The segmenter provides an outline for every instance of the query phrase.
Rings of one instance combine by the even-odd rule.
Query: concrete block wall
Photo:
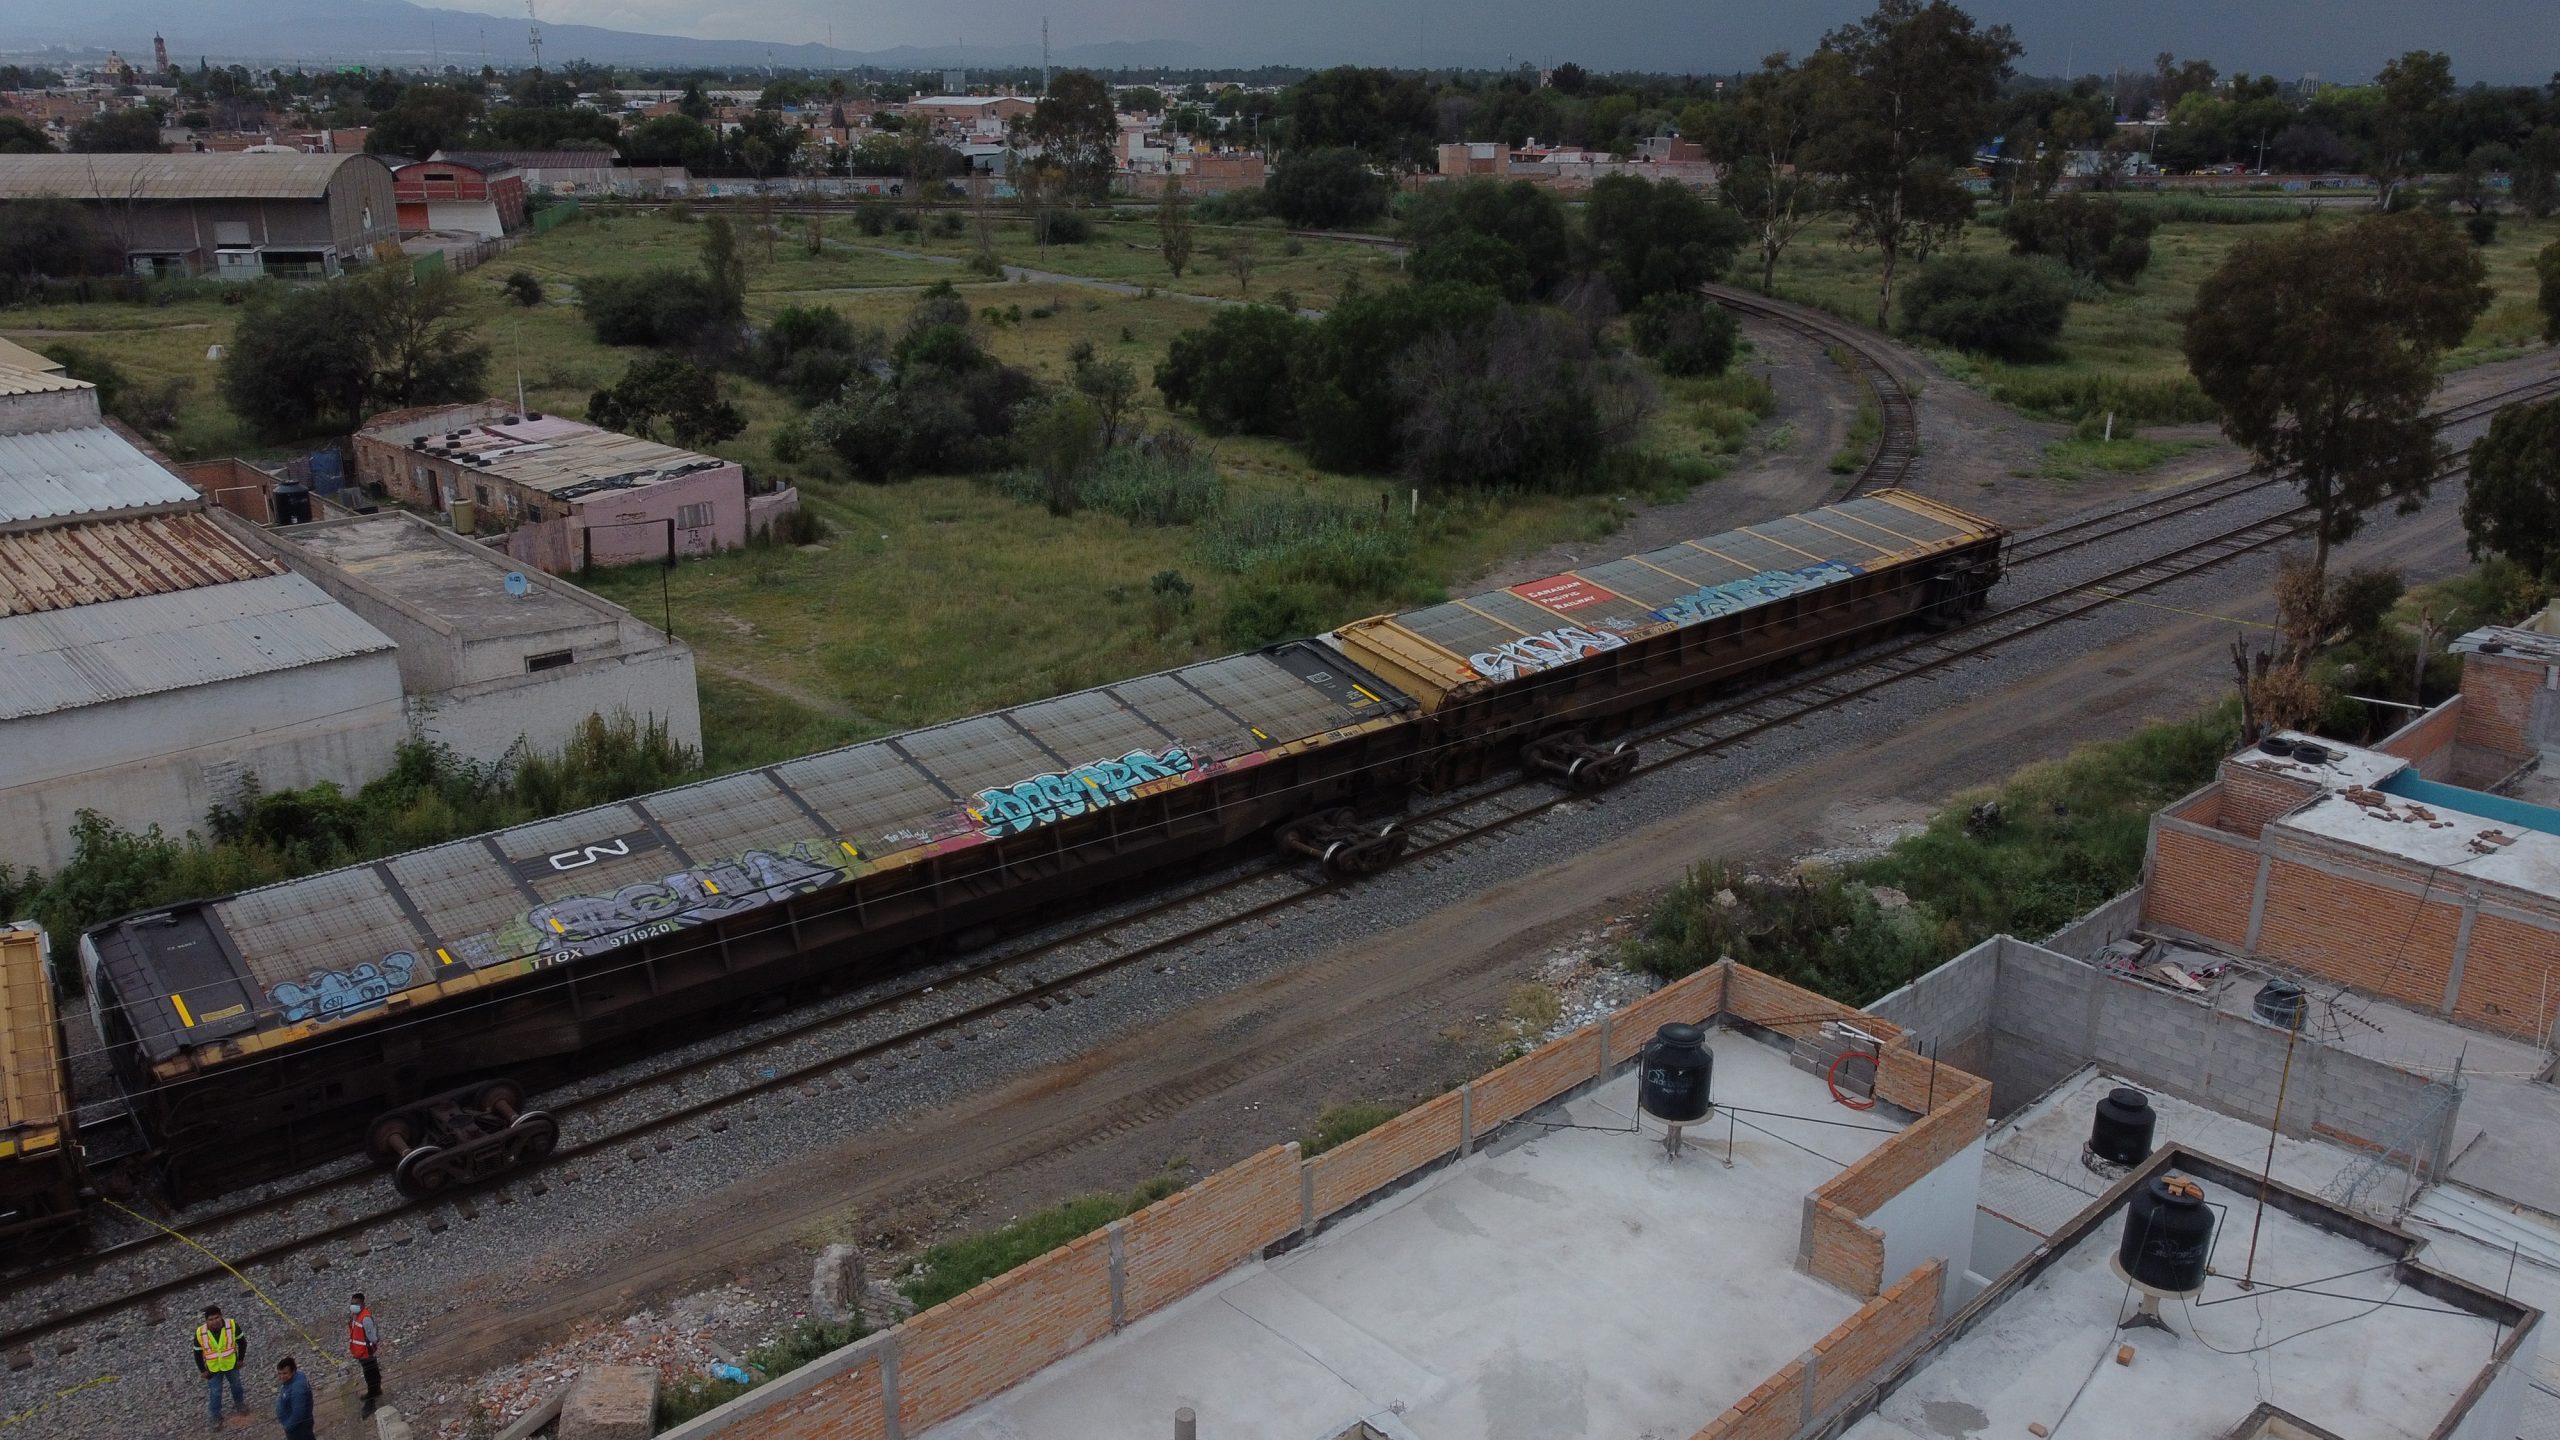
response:
[[[1937,967],[1869,1005],[1865,1013],[1891,1022],[1928,1053],[1957,1066],[1983,1074],[1989,1062],[1990,1024],[1995,1002],[1998,973],[1996,965],[1970,965],[1951,962]]]
[[[1910,1271],[1796,1359],[1695,1434],[1692,1440],[1787,1440],[1825,1420],[1868,1391],[1930,1334],[1940,1310],[1945,1286],[1946,1267],[1934,1261]]]
[[[2144,889],[2138,884],[2043,939],[2045,947],[2082,959],[2092,958],[2104,947],[2140,929],[2144,902]]]

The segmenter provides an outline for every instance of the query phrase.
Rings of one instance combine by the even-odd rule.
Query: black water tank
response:
[[[2204,1204],[2202,1185],[2187,1177],[2173,1174],[2153,1177],[2136,1191],[2126,1211],[2126,1222],[2117,1260],[2136,1282],[2155,1291],[2176,1294],[2194,1293],[2202,1288],[2214,1229],[2214,1213]]]
[[[286,479],[275,485],[270,497],[273,523],[280,526],[311,523],[313,516],[313,503],[309,489],[298,481]]]
[[[1704,1043],[1704,1033],[1699,1026],[1675,1023],[1663,1025],[1642,1054],[1639,1079],[1639,1106],[1644,1112],[1668,1122],[1689,1124],[1709,1114],[1713,1056]]]
[[[2305,993],[2300,986],[2284,979],[2275,979],[2260,987],[2253,1000],[2253,1010],[2258,1017],[2280,1028],[2293,1030],[2302,1023],[2307,1004]]]
[[[2088,1150],[2098,1158],[2124,1167],[2138,1164],[2152,1152],[2156,1116],[2145,1092],[2129,1087],[2117,1087],[2097,1103]]]

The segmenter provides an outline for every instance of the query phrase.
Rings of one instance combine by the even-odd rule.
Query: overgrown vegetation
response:
[[[1814,868],[1783,876],[1757,875],[1724,861],[1703,864],[1664,897],[1623,951],[1624,964],[1651,975],[1676,978],[1726,956],[1854,1005],[1863,1005],[1992,934],[2043,937],[2127,887],[2139,877],[2152,811],[2207,781],[2238,739],[2237,707],[2226,705],[2192,718],[2147,726],[2124,739],[2081,747],[2063,760],[2029,767],[1991,791],[1961,796],[1934,815],[1926,831],[1895,842],[1884,854],[1836,869]]]
[[[1954,348],[2009,360],[2035,361],[2053,356],[2073,299],[2067,270],[2047,259],[1988,256],[1955,256],[1932,261],[1910,281],[1902,296],[1902,328],[1908,333]]]
[[[1872,397],[1861,398],[1859,408],[1839,447],[1827,462],[1828,471],[1835,474],[1855,474],[1866,466],[1882,433],[1882,416]]]
[[[660,1431],[700,1416],[762,1384],[802,1368],[870,1333],[858,1318],[840,1322],[799,1320],[779,1335],[747,1353],[739,1367],[751,1377],[744,1382],[705,1374],[684,1377],[661,1386],[655,1422]]]
[[[1374,1102],[1348,1102],[1324,1105],[1319,1111],[1312,1129],[1301,1140],[1301,1155],[1311,1158],[1366,1134],[1402,1113],[1398,1106]]]
[[[1142,1183],[1125,1194],[1091,1193],[1027,1215],[998,1228],[931,1246],[897,1282],[899,1290],[919,1310],[929,1308],[1183,1189],[1180,1178],[1165,1173]]]

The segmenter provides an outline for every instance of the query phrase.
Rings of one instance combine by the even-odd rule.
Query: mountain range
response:
[[[173,62],[191,67],[196,60],[422,67],[433,64],[514,67],[528,59],[526,20],[387,0],[193,0],[181,6],[108,0],[89,6],[10,6],[0,17],[0,52],[19,53],[59,47],[82,51],[117,50],[129,59],[148,60],[155,32],[165,37]],[[554,66],[574,59],[606,64],[829,69],[868,66],[891,70],[1036,67],[1041,59],[1038,44],[934,47],[902,46],[872,51],[776,41],[704,39],[543,22],[542,53]],[[1220,64],[1198,45],[1177,41],[1130,41],[1058,47],[1050,58],[1059,66],[1196,68]]]

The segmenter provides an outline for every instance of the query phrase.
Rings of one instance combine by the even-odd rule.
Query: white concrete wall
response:
[[[2526,1393],[2536,1368],[2540,1323],[2522,1337],[2511,1363],[2494,1375],[2487,1390],[2460,1419],[2445,1440],[2515,1440],[2522,1432],[2522,1417]]]
[[[1973,1254],[1973,1273],[1992,1282],[2043,1244],[2043,1237],[1986,1209],[1975,1211]]]
[[[590,714],[611,718],[620,710],[640,720],[661,719],[676,742],[699,750],[702,730],[691,650],[680,643],[629,657],[613,657],[412,697],[409,708],[411,721],[425,738],[443,741],[461,755],[484,762],[499,759],[520,743],[537,750],[556,751]]]
[[[351,788],[387,771],[405,729],[398,672],[392,653],[382,652],[0,724],[0,863],[56,869],[70,857],[70,830],[79,809],[95,809],[128,830],[157,825],[172,835],[204,829],[208,810],[235,800],[239,778],[252,774],[266,790],[306,786],[325,779]]]
[[[1979,1137],[1864,1218],[1864,1223],[1884,1234],[1884,1277],[1891,1282],[1932,1259],[1944,1260],[1948,1277],[1961,1277],[1972,1265],[1978,1199],[1985,1146]],[[1951,1284],[1942,1288],[1941,1314],[1950,1313],[1959,1302],[1961,1287]]]

